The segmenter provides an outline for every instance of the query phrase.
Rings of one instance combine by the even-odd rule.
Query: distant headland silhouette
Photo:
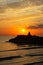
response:
[[[43,46],[43,37],[35,36],[36,35],[31,35],[30,31],[28,34],[29,35],[18,35],[14,38],[10,39],[8,42],[14,43],[18,45],[33,45],[38,46],[36,45],[40,46]]]

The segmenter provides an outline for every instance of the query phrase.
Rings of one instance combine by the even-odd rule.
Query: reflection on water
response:
[[[14,44],[11,44],[11,43],[2,43],[2,44],[0,44],[2,47],[0,49],[3,50],[2,52],[0,51],[0,59],[2,59],[2,60],[0,60],[1,62],[0,62],[0,65],[23,65],[23,64],[27,64],[27,63],[39,62],[43,60],[43,48],[37,48],[37,49],[29,49],[27,50],[27,49],[21,49],[21,50],[18,49],[19,47]],[[18,49],[18,50],[15,51],[15,50],[11,51],[11,49]],[[6,50],[5,52],[4,50]],[[9,50],[8,52],[7,50]],[[4,46],[4,47],[3,47]],[[4,51],[4,52],[3,52]]]
[[[8,50],[13,49],[17,49],[17,45],[10,43],[9,43],[3,42],[5,43],[1,43],[0,46],[0,50]]]
[[[16,45],[11,43],[1,42],[0,43],[0,65],[23,65],[24,64],[38,62],[43,61],[43,48],[30,49],[26,49],[24,48],[28,48],[26,47],[28,46],[20,47]],[[22,49],[23,47],[24,49]]]

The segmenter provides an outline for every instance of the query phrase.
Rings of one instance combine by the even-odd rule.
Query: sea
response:
[[[27,45],[23,46],[24,45],[20,46],[19,46],[14,43],[5,42],[8,41],[10,39],[16,37],[14,36],[0,36],[0,65],[43,65],[43,47],[37,46],[31,46],[31,47]]]

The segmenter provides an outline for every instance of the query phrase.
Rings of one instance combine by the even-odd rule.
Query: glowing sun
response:
[[[24,34],[26,33],[26,29],[22,28],[24,29],[21,29],[21,33]]]
[[[22,33],[23,32],[27,31],[25,29],[21,29]]]

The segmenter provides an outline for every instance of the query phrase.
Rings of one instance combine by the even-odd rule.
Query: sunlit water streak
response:
[[[26,50],[27,46],[22,47],[24,46],[20,47],[22,46],[19,46],[15,45],[17,44],[9,43],[4,42],[12,37],[2,37],[4,36],[0,37],[0,58],[3,58],[3,61],[0,61],[0,65],[22,65],[27,63],[31,63],[43,61],[43,48],[38,48],[38,47],[35,49],[29,48],[31,49],[27,49]],[[20,56],[20,57],[19,58],[19,56]],[[10,58],[11,58],[11,59],[10,60]]]

